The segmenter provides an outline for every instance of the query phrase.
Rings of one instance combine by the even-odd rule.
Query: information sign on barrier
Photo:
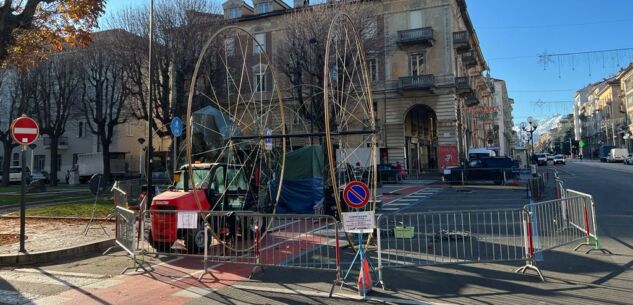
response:
[[[343,212],[342,215],[344,227],[345,232],[352,233],[372,233],[376,226],[375,221],[375,216],[373,211],[366,211],[364,212]]]
[[[198,225],[197,218],[198,220],[197,213],[195,212],[186,212],[180,211],[178,212],[177,221],[177,228],[180,229],[196,229]]]

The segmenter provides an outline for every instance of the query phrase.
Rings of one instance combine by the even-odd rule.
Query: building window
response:
[[[18,153],[13,153],[12,156],[12,166],[20,166],[20,154]]]
[[[260,14],[266,13],[270,11],[270,2],[262,2],[257,5],[257,13]]]
[[[34,159],[33,164],[34,170],[40,171],[44,170],[45,166],[45,159],[46,159],[45,155],[34,155]]]
[[[256,66],[254,69],[254,84],[255,92],[261,92],[266,91],[267,79],[266,74],[266,70],[264,67],[260,66]]]
[[[127,136],[130,137],[134,135],[134,124],[129,122],[127,122]]]
[[[233,38],[226,38],[225,41],[225,51],[226,56],[234,56],[235,54],[235,39]]]
[[[83,138],[84,136],[84,122],[79,122],[78,125],[78,138]]]
[[[410,11],[408,15],[409,20],[408,21],[409,25],[409,29],[413,29],[422,28],[424,23],[423,22],[423,14],[422,10],[413,10],[415,11]]]
[[[234,19],[239,17],[239,7],[232,7],[231,9],[230,7],[228,11],[229,19]]]
[[[424,54],[422,53],[416,53],[418,54],[414,54],[410,55],[410,75],[412,76],[416,76],[424,74]]]
[[[367,59],[367,67],[368,71],[367,71],[371,81],[374,82],[378,80],[377,61],[375,58],[369,58],[371,59]]]
[[[253,46],[253,53],[255,54],[259,54],[266,50],[265,39],[265,33],[255,34],[255,40]]]

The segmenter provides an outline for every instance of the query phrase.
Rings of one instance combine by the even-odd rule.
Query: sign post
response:
[[[373,211],[356,211],[354,212],[343,212],[341,215],[343,222],[345,232],[358,234],[358,249],[352,262],[343,279],[344,284],[358,258],[360,263],[360,271],[357,286],[359,294],[365,299],[368,292],[370,292],[373,286],[370,271],[374,270],[364,252],[363,245],[363,234],[371,234],[376,227],[375,220],[375,216]],[[346,185],[343,191],[343,197],[346,204],[353,209],[360,209],[365,207],[370,198],[370,192],[368,186],[364,183],[360,181],[352,181]]]
[[[172,162],[173,166],[173,170],[172,174],[176,172],[177,170],[177,143],[178,139],[182,134],[184,125],[182,121],[179,117],[174,117],[171,122],[170,126],[173,137],[173,157]]]
[[[14,120],[11,125],[11,135],[14,140],[21,145],[21,182],[20,205],[20,229],[19,252],[26,253],[25,244],[25,214],[26,210],[25,201],[26,177],[26,152],[28,145],[32,144],[39,136],[39,127],[35,121],[23,114],[22,116]]]

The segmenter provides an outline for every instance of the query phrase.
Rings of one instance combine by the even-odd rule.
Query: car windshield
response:
[[[243,167],[230,167],[226,176],[227,182],[224,181],[224,169],[226,168],[220,166],[215,171],[214,177],[211,179],[210,175],[213,170],[207,169],[193,169],[193,180],[196,184],[196,188],[201,188],[206,189],[210,187],[217,193],[223,193],[226,189],[224,184],[228,183],[228,191],[240,191],[248,189],[248,180],[246,177]],[[184,190],[185,176],[189,175],[180,175],[179,181],[176,184],[176,190]]]

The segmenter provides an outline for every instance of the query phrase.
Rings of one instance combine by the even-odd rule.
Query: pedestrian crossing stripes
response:
[[[384,203],[382,208],[379,209],[384,212],[394,212],[402,210],[421,202],[427,198],[433,196],[444,189],[438,188],[425,188],[399,198],[387,203]]]

